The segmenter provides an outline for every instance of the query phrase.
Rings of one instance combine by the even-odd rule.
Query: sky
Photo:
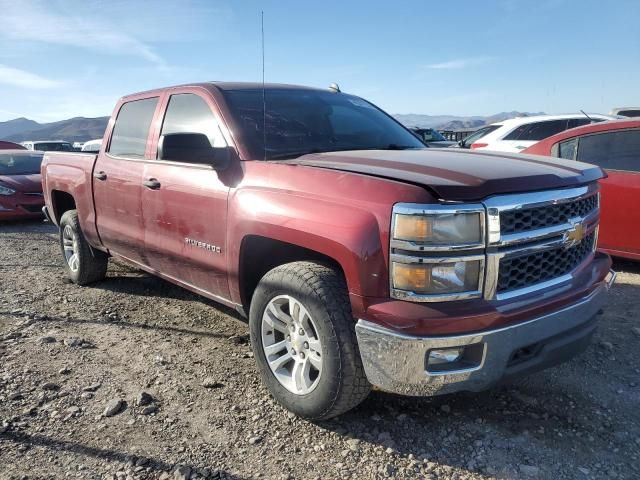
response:
[[[208,80],[261,81],[260,11],[265,11],[265,81],[326,87],[336,81],[343,91],[367,98],[390,113],[485,115],[511,110],[554,113],[585,111],[603,113],[620,106],[640,106],[640,2],[636,0],[522,0],[392,1],[189,0],[0,0],[0,121],[23,116],[45,123],[72,117],[110,115],[117,99],[123,95],[158,87]]]

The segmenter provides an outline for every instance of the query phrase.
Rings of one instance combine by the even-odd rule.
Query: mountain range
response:
[[[3,122],[0,122],[0,139],[18,142],[29,140],[65,140],[71,142],[83,142],[94,139],[102,138],[108,122],[109,117],[86,118],[84,117],[73,117],[75,118],[48,123],[39,123],[29,119],[23,118],[19,118]]]
[[[509,112],[502,112],[488,116],[465,116],[443,115],[405,114],[397,114],[393,115],[396,119],[408,127],[434,128],[440,130],[471,129],[475,129],[485,125],[505,120],[511,118],[545,114],[542,112],[533,113],[527,112],[511,111]]]
[[[25,118],[18,118],[0,123],[0,139],[18,142],[29,140],[65,140],[71,142],[83,142],[94,139],[102,138],[108,122],[109,116],[92,118],[79,117],[48,123],[41,123]],[[484,125],[514,117],[535,115],[542,114],[512,111],[488,116],[464,116],[444,115],[400,114],[393,115],[397,120],[409,127],[435,128],[440,130],[461,129],[474,129]]]

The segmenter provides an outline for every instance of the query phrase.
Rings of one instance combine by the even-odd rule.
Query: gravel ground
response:
[[[640,288],[640,264],[616,263],[620,273],[595,342],[584,355],[565,365],[481,394],[461,394],[429,399],[406,398],[374,392],[358,409],[331,421],[315,424],[297,419],[273,402],[260,382],[248,344],[248,327],[235,313],[136,270],[111,262],[107,280],[92,287],[78,287],[65,280],[54,227],[40,222],[2,224],[0,232],[0,479],[85,478],[89,479],[268,478],[316,479],[341,478],[438,478],[455,479],[510,478],[573,479],[640,479],[640,324],[637,317]]]

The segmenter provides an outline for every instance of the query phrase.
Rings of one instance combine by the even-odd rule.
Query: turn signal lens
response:
[[[393,232],[394,239],[436,245],[455,245],[474,244],[482,242],[481,222],[480,213],[457,213],[433,215],[418,215],[396,214]]]
[[[476,259],[471,261],[459,261],[448,263],[426,264],[407,264],[392,262],[392,276],[393,288],[418,294],[446,294],[478,291],[480,287],[481,261]]]

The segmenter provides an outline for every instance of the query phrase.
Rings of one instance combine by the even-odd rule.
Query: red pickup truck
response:
[[[362,401],[373,387],[410,396],[482,390],[504,379],[519,376],[567,360],[586,347],[614,276],[609,256],[595,251],[599,214],[598,179],[604,177],[600,167],[544,157],[426,148],[410,131],[368,101],[337,91],[292,86],[213,82],[165,88],[124,97],[117,103],[98,154],[46,153],[42,168],[46,215],[60,227],[60,245],[69,277],[80,286],[103,279],[111,256],[233,308],[248,317],[252,346],[261,376],[277,401],[304,418],[325,419],[346,411]]]

